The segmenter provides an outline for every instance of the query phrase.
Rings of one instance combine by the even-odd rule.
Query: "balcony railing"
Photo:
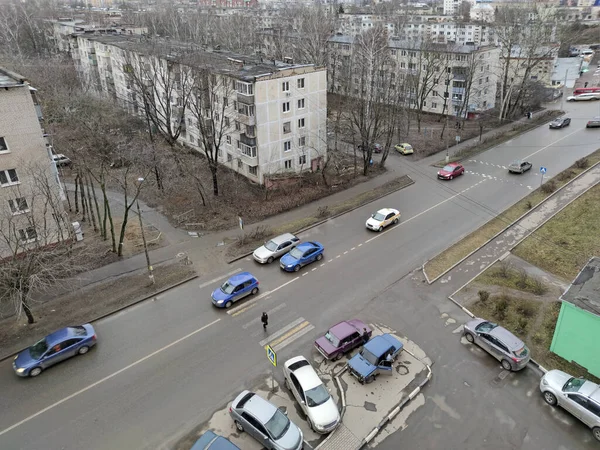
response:
[[[238,92],[237,95],[237,102],[249,105],[254,105],[255,101],[255,99],[254,95],[248,95]]]
[[[240,157],[241,161],[246,164],[250,166],[258,166],[258,161],[257,156],[249,156],[241,152]]]
[[[248,116],[244,114],[238,112],[237,116],[237,120],[241,123],[248,125],[254,126],[256,122],[254,116]]]

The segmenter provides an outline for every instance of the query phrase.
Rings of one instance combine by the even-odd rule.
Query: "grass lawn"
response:
[[[531,276],[524,271],[519,271],[502,262],[488,269],[476,278],[473,282],[489,285],[493,285],[505,287],[530,293],[536,295],[544,295],[548,290],[547,286],[540,280]]]
[[[514,254],[544,270],[560,277],[567,281],[572,281],[591,257],[600,255],[600,185],[597,185],[580,197],[549,221],[532,235],[526,239],[513,250]]]
[[[441,275],[452,266],[482,245],[510,224],[549,196],[551,192],[538,188],[527,196],[481,227],[458,242],[448,248],[426,263],[425,268],[429,280],[433,280]],[[576,164],[552,178],[556,189],[564,185],[582,172],[588,167],[600,162],[600,149],[587,157],[588,163],[587,167],[576,167]],[[545,268],[541,264],[539,268]]]

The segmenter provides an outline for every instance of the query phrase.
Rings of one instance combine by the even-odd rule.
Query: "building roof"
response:
[[[600,257],[592,257],[573,281],[565,293],[559,299],[570,303],[593,314],[600,316]]]
[[[22,76],[16,73],[2,67],[0,67],[0,88],[19,87],[25,86],[28,82],[28,80]]]
[[[462,53],[469,54],[476,51],[493,49],[496,47],[490,46],[484,46],[466,45],[451,43],[443,43],[425,42],[421,40],[409,40],[394,38],[390,38],[388,44],[389,48],[396,49],[404,49],[417,51],[424,50],[432,52]],[[329,42],[347,44],[353,44],[355,37],[350,35],[336,34],[329,39]]]

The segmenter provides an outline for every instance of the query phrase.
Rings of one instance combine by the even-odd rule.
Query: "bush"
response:
[[[527,271],[523,269],[519,271],[519,276],[517,281],[516,282],[516,286],[520,288],[521,289],[525,289],[528,287],[528,283],[529,277]]]
[[[483,303],[486,303],[490,296],[490,294],[489,292],[484,290],[479,290],[481,291],[478,291],[479,300]]]
[[[523,317],[530,318],[536,315],[537,310],[536,305],[533,304],[528,302],[522,302],[517,305],[516,310],[519,314],[523,316]]]
[[[244,233],[237,239],[236,244],[239,247],[243,247],[246,243],[254,241],[259,241],[264,239],[272,234],[272,231],[270,227],[265,225],[259,225],[251,231]]]
[[[528,321],[525,317],[519,317],[517,320],[516,326],[517,330],[517,334],[524,334],[526,333],[529,322]]]
[[[541,186],[541,188],[542,192],[546,194],[550,194],[554,192],[557,188],[556,183],[553,179],[549,180]]]
[[[526,203],[526,209],[530,210],[531,209],[533,208],[533,204],[529,199]]]
[[[506,316],[506,312],[508,308],[509,304],[508,300],[504,297],[500,297],[497,301],[495,307],[495,314],[498,320],[500,321],[504,320]]]
[[[542,282],[542,280],[535,278],[531,279],[531,284],[532,292],[537,295],[544,295],[548,290],[547,286]]]
[[[320,218],[325,218],[331,215],[331,211],[330,211],[328,206],[319,206],[317,210],[317,217]]]
[[[578,159],[575,163],[575,167],[579,169],[585,169],[589,167],[589,159],[585,157]]]
[[[556,178],[560,181],[567,181],[571,179],[574,176],[575,172],[569,169],[567,169],[559,174]]]
[[[499,264],[498,273],[501,277],[506,279],[509,278],[511,270],[511,265],[509,262],[503,261]]]

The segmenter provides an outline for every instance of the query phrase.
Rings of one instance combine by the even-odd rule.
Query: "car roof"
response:
[[[337,338],[342,339],[357,331],[353,325],[346,321],[337,324],[330,328],[330,330]]]
[[[230,284],[236,286],[240,284],[250,280],[255,279],[255,278],[251,273],[247,272],[241,272],[241,273],[231,276],[228,280]]]
[[[190,450],[239,450],[239,447],[236,446],[227,439],[221,436],[220,436],[209,430],[204,433],[193,445]]]
[[[61,342],[70,337],[76,335],[71,331],[70,327],[65,327],[50,334],[46,337],[46,341],[49,346],[52,346],[53,344]]]
[[[377,357],[381,357],[385,352],[389,350],[391,343],[382,335],[378,335],[373,338],[367,342],[364,346],[367,350]]]
[[[322,385],[323,383],[312,366],[310,364],[306,358],[302,356],[298,356],[286,361],[285,365],[290,369],[295,369],[291,366],[299,362],[307,362],[294,370],[291,370],[298,380],[304,390],[308,390],[318,386]]]
[[[461,164],[457,162],[453,162],[446,164],[445,167],[447,166],[454,167],[460,166]]]
[[[383,208],[379,210],[376,212],[386,215],[390,213],[396,213],[396,210],[391,208]]]
[[[524,347],[525,345],[524,343],[510,332],[501,326],[497,326],[489,332],[489,334],[498,338],[505,344],[509,347],[510,350],[517,350]]]
[[[411,146],[411,144],[407,143],[402,143],[398,145],[405,146]]]
[[[510,163],[513,164],[521,164],[523,161],[519,159],[515,159],[517,160],[514,160]]]
[[[296,236],[290,233],[285,233],[271,239],[274,243],[278,245],[289,240],[296,239],[297,239]]]
[[[243,409],[249,412],[257,419],[264,424],[272,418],[277,409],[274,405],[257,395],[249,391],[243,391],[234,401],[235,408]],[[252,394],[246,400],[240,408],[238,399],[243,400],[248,394]]]
[[[314,242],[304,242],[296,246],[297,249],[302,250],[306,250],[310,248],[316,247],[320,247]]]

